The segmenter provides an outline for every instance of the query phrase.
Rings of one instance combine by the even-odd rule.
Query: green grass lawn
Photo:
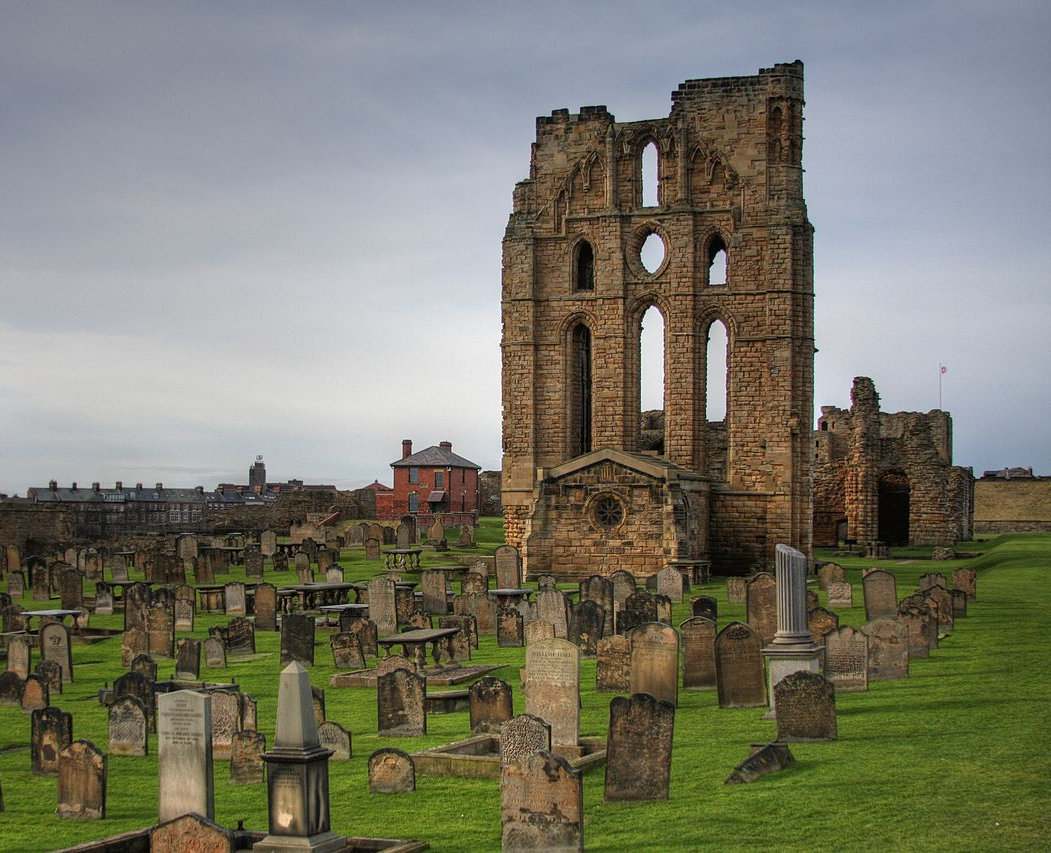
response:
[[[982,553],[973,559],[934,563],[917,558],[922,551],[879,564],[897,575],[899,598],[912,590],[920,574],[968,565],[979,570],[978,600],[930,659],[913,662],[909,680],[875,683],[868,692],[838,695],[839,741],[792,745],[796,767],[750,785],[724,786],[723,781],[755,742],[772,739],[775,727],[756,710],[720,710],[714,692],[679,692],[670,800],[664,803],[604,804],[600,769],[585,777],[585,842],[588,850],[815,849],[1031,850],[1048,848],[1051,769],[1051,671],[1045,649],[1051,628],[1051,535],[1016,535],[962,546]],[[374,690],[327,688],[334,669],[324,636],[320,632],[311,682],[326,688],[327,716],[352,731],[354,758],[329,764],[333,829],[344,834],[420,838],[442,851],[500,849],[498,782],[420,776],[416,793],[396,796],[369,794],[366,775],[367,755],[380,746],[393,745],[411,752],[468,736],[467,712],[429,717],[427,737],[407,739],[377,737]],[[0,814],[0,850],[48,850],[149,825],[156,817],[156,738],[151,736],[150,757],[110,757],[107,820],[78,823],[55,818],[56,779],[30,775],[29,718],[14,708],[0,708],[0,774],[6,811]],[[51,702],[74,715],[74,735],[106,749],[106,713],[96,700],[97,688],[121,674],[118,636],[93,646],[74,646],[75,682]],[[225,672],[201,670],[207,680],[234,679],[258,701],[260,730],[272,741],[277,698],[278,634],[256,634],[259,659],[233,662]],[[220,823],[266,830],[266,786],[231,786],[226,761],[215,761],[216,818]],[[605,735],[611,695],[594,692],[594,659],[582,661],[582,735]],[[484,638],[474,660],[507,664],[499,674],[513,685],[516,713],[525,709],[518,676],[525,650],[496,648],[495,638]],[[846,569],[858,608],[840,612],[841,624],[862,625],[861,571],[870,561],[836,558]],[[744,616],[742,606],[728,605],[722,580],[692,590],[719,598],[719,625]],[[368,578],[378,570],[353,548],[342,561],[349,580]],[[499,521],[488,520],[479,532],[480,554],[500,542]],[[194,636],[204,638],[210,625],[227,623],[226,617],[198,617]],[[294,572],[266,578],[276,583],[295,583]],[[686,604],[675,606],[675,624],[689,616]],[[120,628],[122,615],[92,623]],[[160,662],[161,678],[172,674],[173,661]],[[425,555],[428,561],[447,562],[446,555]]]

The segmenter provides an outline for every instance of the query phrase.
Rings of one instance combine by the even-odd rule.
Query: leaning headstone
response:
[[[58,805],[56,811],[57,817],[77,819],[104,819],[106,815],[107,757],[88,740],[77,740],[60,752],[58,770]]]
[[[868,681],[889,680],[907,678],[909,673],[909,643],[907,627],[897,619],[885,617],[871,621],[859,629],[868,637]]]
[[[829,607],[837,609],[848,609],[853,607],[852,592],[852,587],[849,583],[843,582],[830,582],[826,588]]]
[[[55,661],[62,667],[62,679],[65,684],[73,681],[73,664],[69,629],[63,623],[53,622],[44,625],[40,628],[39,637],[41,648],[41,659]]]
[[[946,633],[954,631],[954,619],[952,595],[944,586],[934,584],[920,592],[923,596],[936,602],[937,606],[938,628],[940,632]]]
[[[228,625],[224,636],[227,652],[232,655],[249,655],[255,653],[255,636],[253,623],[245,617],[235,617]]]
[[[23,714],[28,714],[36,710],[42,710],[50,705],[50,690],[48,681],[37,674],[29,673],[24,681],[21,699],[21,706]]]
[[[895,575],[883,570],[875,569],[864,574],[862,580],[864,604],[866,613],[866,619],[870,621],[886,617],[892,617],[896,614],[898,606]]]
[[[615,627],[614,618],[615,602],[614,586],[610,578],[595,574],[581,581],[579,585],[581,602],[588,600],[593,601],[604,609],[605,619],[603,630],[603,637],[614,633]]]
[[[342,632],[331,636],[330,643],[334,664],[337,669],[363,669],[366,665],[359,635],[351,632]]]
[[[795,761],[786,744],[775,741],[764,745],[753,745],[753,751],[744,761],[737,765],[724,784],[737,784],[753,782],[767,775],[787,768],[793,765]]]
[[[540,850],[566,853],[584,850],[583,811],[583,777],[571,769],[564,760],[544,749],[502,766],[500,787],[501,797],[502,851]]]
[[[233,736],[230,749],[230,783],[235,784],[258,784],[265,781],[265,772],[263,756],[266,750],[266,737],[262,732],[243,730],[236,732]]]
[[[715,654],[715,641],[718,631],[715,621],[706,617],[695,616],[679,624],[682,647],[682,685],[684,689],[703,690],[717,689]]]
[[[774,685],[774,696],[777,727],[777,739],[782,742],[835,740],[837,736],[837,725],[835,701],[835,686],[819,673],[802,670],[787,675]]]
[[[499,647],[520,647],[524,645],[524,631],[523,616],[517,609],[509,608],[499,608],[497,615],[497,641]]]
[[[377,703],[378,731],[383,735],[399,737],[413,737],[425,735],[427,730],[427,722],[425,706],[425,677],[407,669],[400,668],[377,675]]]
[[[175,674],[176,680],[197,680],[200,676],[201,652],[201,641],[190,638],[181,638],[178,642],[178,647],[176,657]]]
[[[596,689],[600,691],[623,692],[630,690],[631,674],[631,641],[626,635],[616,634],[599,641],[597,645],[596,678]]]
[[[774,576],[767,572],[760,572],[748,581],[746,595],[747,622],[762,638],[764,645],[770,645],[777,630],[777,606],[776,583]]]
[[[952,585],[954,589],[960,589],[964,590],[969,601],[976,601],[976,588],[977,574],[974,569],[962,568],[954,571],[952,577]]]
[[[234,735],[243,728],[243,709],[241,693],[236,688],[210,691],[211,701],[212,752],[214,758],[225,760],[230,758]]]
[[[511,685],[493,676],[484,676],[469,687],[469,713],[471,734],[500,733],[502,724],[513,717],[512,689]]]
[[[378,655],[378,631],[375,623],[370,619],[354,619],[348,627],[347,632],[357,635],[364,655],[374,657]],[[455,647],[457,637],[453,636],[453,643]],[[455,617],[442,617],[446,619]],[[470,656],[468,651],[466,658]]]
[[[848,626],[843,626],[824,635],[824,675],[835,687],[837,691],[863,691],[868,689],[868,639],[866,635]]]
[[[309,614],[287,614],[282,617],[280,642],[281,662],[285,666],[294,660],[302,664],[314,665],[315,618]]]
[[[266,631],[277,631],[276,587],[271,584],[263,582],[256,587],[254,595],[254,625],[257,630]]]
[[[44,709],[33,711],[31,717],[31,738],[30,745],[32,774],[37,775],[57,775],[59,768],[59,753],[73,742],[73,723],[72,714],[62,711],[56,707],[48,707]]]
[[[21,707],[22,697],[24,692],[25,680],[14,671],[8,670],[0,674],[0,706],[8,706]]]
[[[726,587],[727,599],[730,604],[745,604],[747,596],[747,579],[743,577],[733,576],[726,579]]]
[[[629,636],[632,656],[630,690],[632,694],[646,693],[658,699],[666,701],[674,707],[678,702],[679,636],[673,627],[658,623],[648,623],[635,628]]]
[[[503,589],[517,589],[522,587],[522,572],[521,557],[517,548],[511,545],[502,545],[495,548],[494,555],[495,570],[497,587]]]
[[[377,750],[370,755],[367,765],[370,791],[374,793],[390,794],[407,793],[415,790],[415,767],[412,758],[404,751],[389,747]]]
[[[666,800],[669,792],[675,712],[674,706],[647,693],[634,693],[630,698],[616,697],[610,702],[606,762],[604,800],[612,802]]]
[[[7,671],[15,673],[24,680],[32,670],[32,646],[28,635],[17,635],[8,636],[7,645]]]
[[[226,647],[223,641],[217,637],[209,637],[203,641],[203,649],[205,661],[205,666],[210,669],[225,669],[227,665],[227,658]]]
[[[158,702],[158,804],[159,824],[191,812],[214,820],[214,801],[211,723],[211,697],[188,689],[160,695]]]
[[[718,697],[720,707],[757,707],[767,704],[765,671],[761,650],[763,645],[761,637],[749,626],[740,622],[732,622],[723,628],[716,638],[715,647]]]
[[[579,649],[573,643],[557,638],[538,642],[526,647],[526,683],[524,687],[526,695],[525,711],[546,720],[552,726],[552,742],[554,746],[577,746],[579,741],[580,681]]]
[[[673,603],[682,603],[683,599],[683,575],[678,569],[669,566],[661,570],[657,574],[657,594],[668,596]]]
[[[420,582],[423,608],[434,615],[444,615],[448,613],[447,579],[445,573],[440,570],[426,570],[421,573]]]
[[[398,623],[396,605],[396,589],[395,582],[389,578],[381,576],[371,579],[368,583],[369,618],[376,624],[380,637],[386,637],[397,632]]]
[[[149,734],[146,711],[141,700],[133,696],[125,695],[115,699],[108,709],[108,750],[111,755],[143,756],[148,754]]]
[[[570,618],[568,639],[579,647],[584,656],[595,656],[597,649],[597,644],[604,634],[606,620],[604,608],[594,600],[586,599],[572,606],[570,610]]]
[[[322,748],[330,750],[332,754],[329,760],[338,761],[349,760],[352,756],[352,741],[350,732],[334,721],[324,721],[318,725],[318,737]]]

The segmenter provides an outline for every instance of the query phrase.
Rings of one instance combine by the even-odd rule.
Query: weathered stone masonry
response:
[[[522,546],[527,569],[571,576],[618,569],[620,541],[632,541],[633,561],[643,573],[660,569],[666,561],[712,558],[715,571],[739,571],[771,561],[778,541],[810,551],[813,381],[813,238],[802,193],[803,66],[797,62],[761,70],[757,76],[685,81],[673,95],[669,118],[620,123],[601,105],[539,118],[528,178],[515,186],[513,210],[505,233],[503,285],[503,499],[506,539]],[[651,306],[659,308],[665,323],[665,406],[663,468],[641,472],[609,452],[640,452],[640,321]],[[580,472],[568,462],[583,457],[615,463],[620,477],[643,476],[662,497],[620,506],[625,518],[601,538],[578,539],[586,521],[594,533],[594,495],[562,488]],[[709,425],[706,415],[706,354],[709,329],[717,319],[727,328],[727,420]],[[651,143],[658,151],[657,205],[643,207],[641,156]],[[646,541],[621,536],[635,513],[645,513],[664,530]],[[652,274],[641,264],[640,248],[651,233],[664,243],[665,259]],[[709,284],[710,262],[719,249],[727,252],[726,284]],[[710,481],[683,504],[676,490],[690,475]],[[687,539],[673,529],[675,511],[697,538]]]

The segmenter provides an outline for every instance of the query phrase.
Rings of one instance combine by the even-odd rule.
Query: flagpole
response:
[[[944,373],[944,366],[939,363],[939,373],[938,371],[939,379],[939,410],[942,410],[942,377]]]

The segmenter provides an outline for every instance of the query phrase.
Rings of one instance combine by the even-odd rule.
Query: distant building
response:
[[[444,522],[449,524],[473,521],[477,518],[478,502],[478,475],[480,466],[454,453],[451,442],[445,441],[413,454],[411,440],[402,440],[402,458],[391,463],[394,475],[394,486],[389,492],[376,490],[376,518],[381,519],[397,519],[407,515],[416,516],[418,524],[429,524],[435,515],[440,514]]]
[[[974,487],[975,497],[974,524],[975,532],[981,534],[996,534],[1018,532],[1051,532],[1051,477],[1034,475],[1032,467],[1011,467],[997,470],[985,471]]]

